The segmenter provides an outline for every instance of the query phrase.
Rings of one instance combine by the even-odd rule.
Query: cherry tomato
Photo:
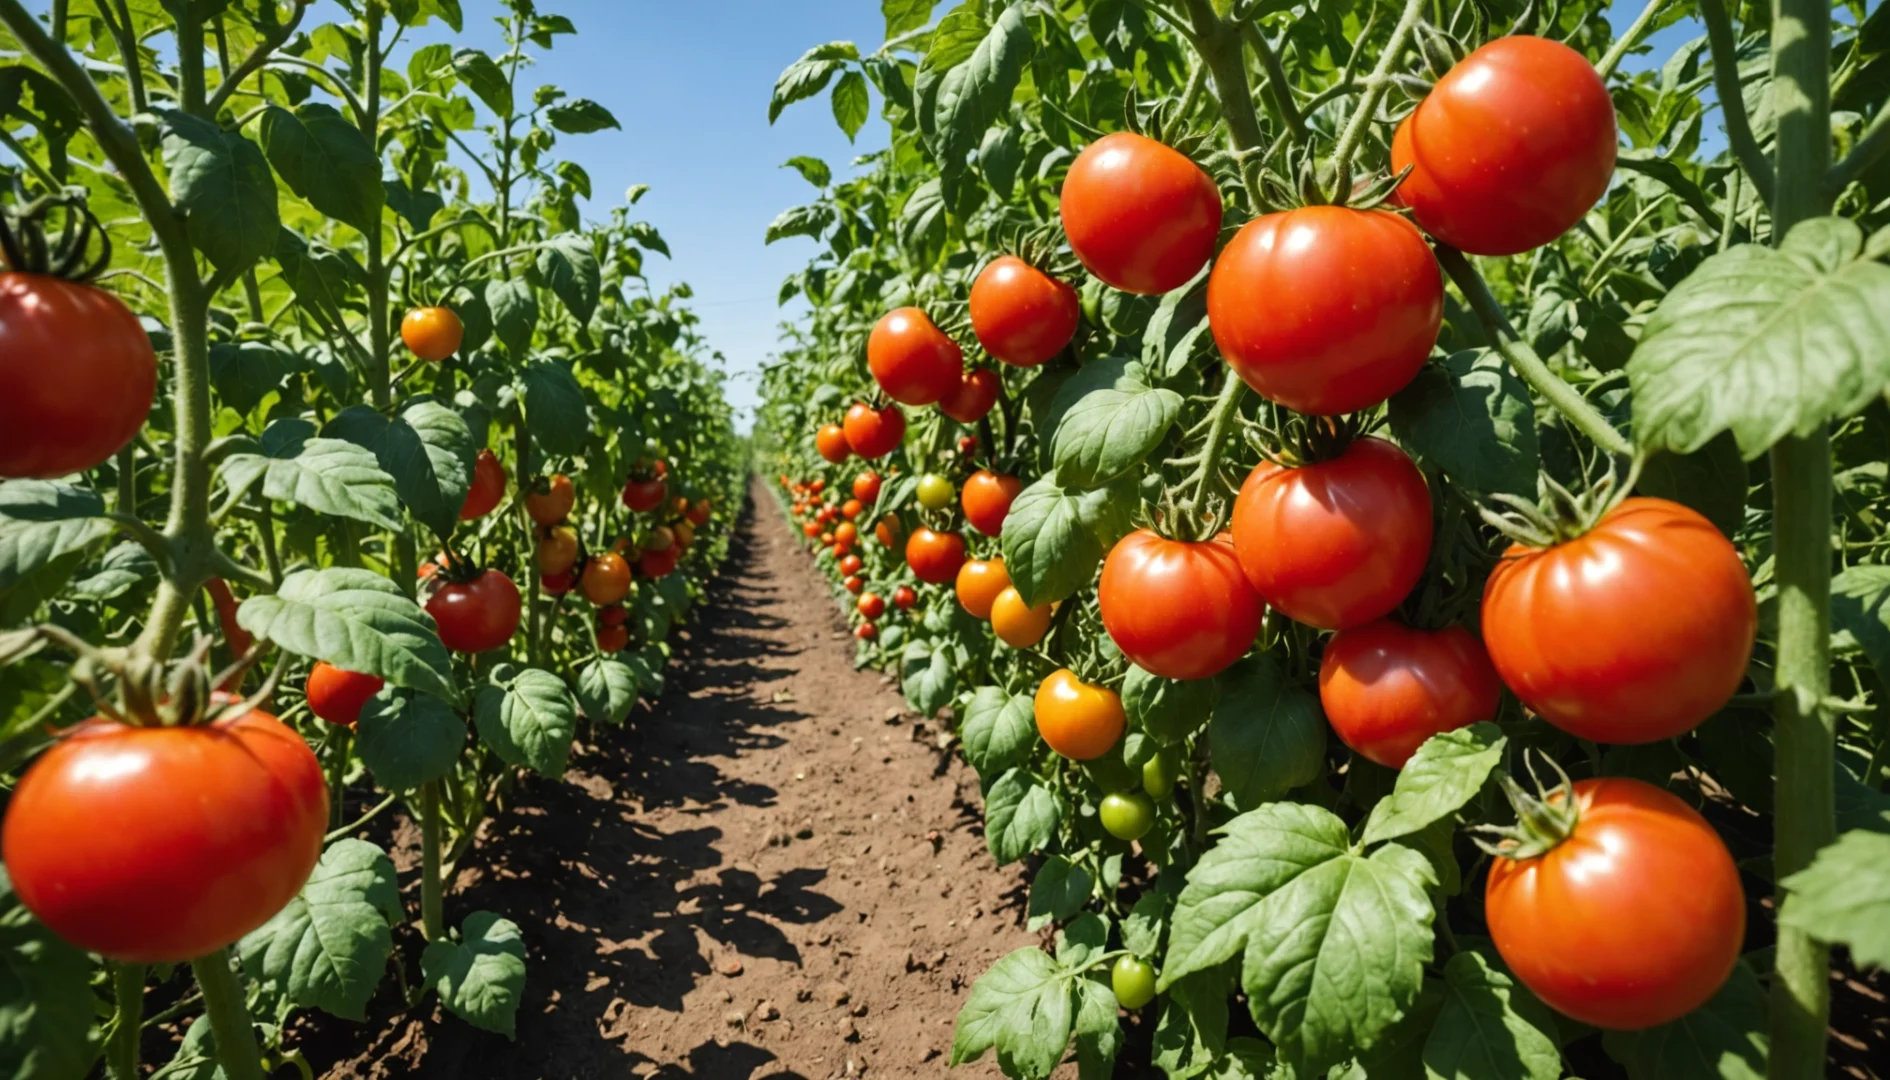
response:
[[[1111,974],[1112,991],[1119,1005],[1126,1010],[1135,1011],[1147,1005],[1154,998],[1158,981],[1156,971],[1151,965],[1135,956],[1126,954],[1117,958],[1112,967]]]
[[[847,554],[840,557],[838,567],[841,574],[848,576],[858,574],[863,567],[863,561],[856,555]]]
[[[1104,561],[1099,586],[1099,601],[1104,628],[1125,656],[1148,672],[1170,679],[1200,679],[1216,675],[1251,650],[1262,616],[1262,604],[1242,571],[1228,534],[1203,542],[1172,541],[1143,528],[1120,539]]]
[[[1599,742],[1633,744],[1673,738],[1690,730],[1723,706],[1743,681],[1756,633],[1757,609],[1751,582],[1738,552],[1705,517],[1678,503],[1652,498],[1632,498],[1612,510],[1587,534],[1543,550],[1513,545],[1488,578],[1482,602],[1482,629],[1495,669],[1526,706],[1563,731]]]
[[[569,477],[563,474],[554,474],[547,482],[547,490],[543,492],[534,490],[526,495],[526,509],[532,521],[540,526],[554,525],[566,520],[574,506],[575,494],[573,484]]]
[[[998,537],[1011,505],[1022,489],[1022,482],[1015,476],[980,470],[967,479],[960,494],[960,500],[967,522],[981,533],[991,537]]]
[[[1127,292],[1148,295],[1164,294],[1188,282],[1213,255],[1222,219],[1222,199],[1212,179],[1185,155],[1154,140],[1128,131],[1107,135],[1085,148],[1069,168],[1061,194],[1060,217],[1073,251],[1089,271],[1108,285]]]
[[[569,570],[562,573],[541,575],[540,582],[541,591],[550,596],[560,596],[569,592],[576,582],[576,576],[573,571]]]
[[[443,361],[459,350],[463,339],[463,327],[461,319],[449,308],[435,306],[409,309],[403,317],[400,330],[403,342],[421,360],[433,363]]]
[[[966,543],[959,534],[951,532],[938,532],[923,526],[913,532],[906,544],[905,552],[908,565],[920,580],[929,584],[942,584],[953,579],[966,558]]]
[[[821,494],[825,487],[825,480],[821,478],[817,478],[810,483],[809,488],[810,492],[816,495]]]
[[[1437,338],[1443,314],[1442,275],[1429,247],[1411,223],[1388,211],[1316,206],[1264,215],[1242,227],[1217,260],[1207,288],[1208,317],[1215,342],[1232,370],[1263,397],[1299,412],[1320,415],[1346,413],[1379,404],[1408,384],[1424,364]]]
[[[873,592],[864,592],[859,597],[856,607],[860,615],[869,621],[876,620],[884,614],[886,604],[883,598]]]
[[[905,405],[920,406],[936,403],[957,389],[963,374],[962,351],[957,343],[935,326],[925,312],[913,306],[893,310],[881,318],[869,336],[867,349],[869,369],[886,395]]]
[[[846,519],[849,523],[858,518],[865,509],[861,501],[857,499],[849,499],[841,505],[841,516]],[[850,524],[844,528],[853,528]]]
[[[909,586],[901,585],[894,590],[892,598],[894,606],[901,610],[908,611],[914,608],[917,602],[917,592]]]
[[[817,537],[820,531],[819,526],[811,521],[803,525],[803,529],[804,535],[811,539]]]
[[[626,481],[622,496],[622,502],[629,509],[635,512],[647,512],[655,510],[662,505],[667,496],[667,483],[661,476],[641,478],[634,475]]]
[[[493,651],[509,643],[518,626],[521,613],[521,597],[515,584],[501,571],[488,569],[470,581],[449,583],[438,590],[426,604],[426,611],[437,623],[441,641],[449,650],[470,653]]]
[[[1319,694],[1326,716],[1344,743],[1367,759],[1390,768],[1401,769],[1420,745],[1433,735],[1495,718],[1503,688],[1481,642],[1464,627],[1452,626],[1433,632],[1411,628],[1389,618],[1338,632],[1325,647],[1319,674]]]
[[[595,606],[605,607],[617,604],[627,595],[631,581],[631,570],[625,559],[614,553],[604,553],[587,560],[580,577],[579,586],[585,598]]]
[[[0,852],[19,900],[54,933],[80,948],[124,962],[145,964],[190,961],[228,945],[267,922],[299,892],[319,859],[327,826],[328,790],[320,764],[301,737],[266,712],[252,711],[203,725],[136,727],[96,718],[72,730],[30,766],[10,796]]]
[[[1232,520],[1233,542],[1243,570],[1263,601],[1297,621],[1323,629],[1342,629],[1367,623],[1394,610],[1416,585],[1428,560],[1432,536],[1431,502],[1423,475],[1405,453],[1382,439],[1360,438],[1331,460],[1286,469],[1264,461],[1250,474],[1237,497]]]
[[[1413,168],[1397,191],[1396,199],[1411,208],[1420,226],[1444,243],[1477,255],[1514,255],[1548,243],[1575,225],[1604,195],[1614,172],[1618,138],[1616,118],[1609,92],[1588,59],[1559,41],[1513,34],[1478,48],[1447,73],[1396,131],[1392,147],[1392,171]]]
[[[877,472],[869,471],[859,474],[852,483],[851,489],[856,501],[862,504],[873,504],[878,500],[882,486],[882,480]]]
[[[857,528],[850,519],[842,522],[836,526],[834,531],[836,543],[850,546],[857,541]]]
[[[882,547],[891,548],[899,545],[903,531],[902,526],[896,514],[886,514],[874,525],[874,535],[876,540]]]
[[[566,572],[575,564],[579,551],[579,543],[576,531],[567,526],[557,526],[550,530],[537,541],[536,562],[541,575],[554,575]]]
[[[628,629],[619,625],[598,628],[595,637],[597,646],[600,652],[607,655],[613,655],[622,651],[627,647],[629,639]]]
[[[831,553],[836,560],[843,561],[851,556],[851,548],[847,544],[840,542],[836,539],[833,543],[831,549]]]
[[[627,609],[619,605],[603,608],[598,613],[598,622],[600,626],[607,628],[615,627],[624,625],[628,618]]]
[[[973,283],[969,297],[969,313],[974,332],[983,348],[996,359],[1021,368],[1040,365],[1061,352],[1073,337],[1080,318],[1080,301],[1075,289],[1014,256],[1004,254],[987,265]]]
[[[916,488],[916,495],[920,505],[929,510],[940,510],[950,505],[956,494],[949,479],[937,473],[928,473],[921,477]]]
[[[1016,648],[1029,648],[1039,643],[1048,632],[1054,612],[1050,604],[1034,607],[1027,606],[1015,587],[1011,586],[1001,590],[991,604],[990,619],[994,632],[999,639]]]
[[[697,501],[690,509],[685,516],[687,521],[692,525],[698,528],[708,523],[712,516],[712,504],[710,499],[704,498]]]
[[[958,569],[955,580],[955,594],[960,605],[974,617],[987,620],[991,617],[992,606],[998,595],[1012,585],[1002,558],[995,558],[990,560],[968,560]]]
[[[478,451],[471,485],[468,490],[459,515],[461,521],[473,520],[484,516],[496,508],[503,499],[507,481],[507,475],[503,465],[489,448]]]
[[[874,640],[877,636],[877,629],[874,623],[868,622],[862,624],[855,629],[854,636],[861,640]]]
[[[821,532],[819,539],[822,546],[832,546],[834,543],[834,538],[832,532]]]
[[[1702,1005],[1724,984],[1741,952],[1745,927],[1745,901],[1738,871],[1725,845],[1712,826],[1681,799],[1651,784],[1625,777],[1576,781],[1573,794],[1580,817],[1565,839],[1535,859],[1493,859],[1485,894],[1485,916],[1497,949],[1516,976],[1550,1006],[1582,1022],[1609,1029],[1636,1030],[1667,1023]]]
[[[864,590],[865,582],[861,577],[855,576],[848,576],[843,583],[846,591],[857,596]]]
[[[972,435],[964,435],[958,440],[957,449],[960,456],[970,458],[974,456],[978,448],[978,439]]]
[[[0,478],[56,478],[93,468],[113,456],[137,434],[151,411],[157,384],[156,356],[138,318],[116,296],[92,285],[41,274],[0,271]]]
[[[898,448],[904,439],[906,428],[905,416],[896,404],[889,404],[877,411],[864,403],[855,403],[846,414],[844,428],[846,439],[854,453],[865,459],[873,459],[885,456]],[[877,485],[874,489],[877,498]]]
[[[850,456],[851,448],[842,425],[830,423],[819,428],[816,434],[816,450],[825,461],[836,464],[842,463]]]
[[[1155,804],[1145,792],[1133,791],[1126,793],[1112,793],[1104,797],[1099,808],[1099,818],[1106,831],[1116,838],[1131,842],[1141,839],[1153,826],[1155,815]]]
[[[995,404],[1001,392],[1001,383],[996,373],[987,368],[978,368],[965,373],[958,387],[938,402],[940,410],[953,420],[966,424],[976,423],[988,414]]]
[[[651,579],[659,579],[674,571],[682,554],[680,548],[673,547],[664,551],[643,551],[638,558],[638,570],[645,577]]]
[[[1054,752],[1073,760],[1090,760],[1108,753],[1121,738],[1126,727],[1126,717],[1119,696],[1110,688],[1083,683],[1070,669],[1059,669],[1041,682],[1034,697],[1034,716],[1039,733]]]
[[[1171,795],[1180,776],[1182,764],[1179,751],[1171,747],[1164,747],[1146,761],[1142,768],[1142,784],[1144,792],[1155,799],[1166,799]]]
[[[324,662],[316,662],[305,683],[305,694],[311,711],[319,718],[333,725],[354,729],[363,706],[383,688],[384,680],[377,676],[346,671]]]

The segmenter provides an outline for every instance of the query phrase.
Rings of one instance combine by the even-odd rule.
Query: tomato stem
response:
[[[205,1010],[215,1036],[217,1061],[228,1080],[264,1080],[260,1052],[247,1008],[245,993],[232,967],[229,949],[225,947],[192,962],[191,966],[203,995]]]
[[[147,969],[142,964],[112,964],[112,977],[116,1010],[113,1026],[106,1050],[107,1063],[113,1080],[139,1080],[141,1075],[139,1065],[140,1044],[143,1022],[143,995]]]
[[[440,940],[444,937],[443,910],[443,895],[441,875],[441,844],[440,795],[439,780],[422,785],[421,794],[422,857],[422,931],[430,942]]]
[[[1657,15],[1668,6],[1671,0],[1649,0],[1635,21],[1611,46],[1608,52],[1596,66],[1597,75],[1605,82],[1620,62],[1648,31]]]
[[[1210,424],[1196,470],[1183,485],[1193,489],[1184,508],[1190,530],[1198,528],[1203,508],[1213,490],[1211,486],[1218,482],[1227,434],[1237,414],[1247,384],[1230,369],[1224,372],[1224,383],[1210,415]]]
[[[1427,4],[1427,0],[1407,0],[1403,11],[1387,42],[1333,153],[1330,166],[1335,179],[1334,190],[1342,197],[1349,195],[1351,161],[1376,113],[1384,92],[1391,84],[1390,74],[1402,57],[1418,21]]]

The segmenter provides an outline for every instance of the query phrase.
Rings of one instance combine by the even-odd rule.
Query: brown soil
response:
[[[1026,881],[1019,867],[997,868],[985,848],[976,774],[946,750],[881,676],[852,669],[853,649],[826,589],[760,490],[696,624],[679,641],[664,698],[577,751],[563,782],[528,781],[459,869],[445,905],[450,925],[483,908],[517,921],[531,952],[516,1041],[479,1031],[427,1004],[399,1014],[391,979],[365,1025],[316,1021],[294,1039],[324,1077],[610,1078],[920,1076],[943,1075],[955,1016],[974,978],[1000,955],[1038,940],[1021,925]],[[989,1057],[955,1076],[1000,1076]]]

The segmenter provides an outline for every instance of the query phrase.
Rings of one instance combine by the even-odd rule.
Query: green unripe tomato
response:
[[[1113,837],[1128,841],[1138,840],[1148,833],[1153,824],[1156,810],[1152,799],[1143,792],[1132,791],[1127,793],[1107,795],[1102,801],[1099,814],[1103,826]]]
[[[944,476],[934,473],[928,473],[921,477],[917,485],[916,496],[921,506],[929,510],[938,510],[946,508],[954,501],[956,493],[952,483]]]
[[[1116,960],[1112,969],[1112,989],[1119,1005],[1125,1009],[1134,1011],[1148,1004],[1155,996],[1158,975],[1152,965],[1132,955],[1123,955]]]
[[[1143,790],[1154,799],[1166,799],[1172,794],[1180,773],[1181,763],[1179,751],[1165,747],[1144,763],[1141,779]]]

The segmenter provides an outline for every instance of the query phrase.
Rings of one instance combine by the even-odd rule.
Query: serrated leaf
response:
[[[806,180],[816,188],[823,189],[831,182],[831,171],[828,165],[820,159],[808,156],[797,156],[784,163],[783,168],[793,168]]]
[[[986,835],[988,848],[1000,865],[1007,865],[1050,843],[1060,822],[1060,806],[1055,795],[1025,769],[1013,769],[997,779],[985,795]]]
[[[1098,980],[1090,978],[1078,978],[1073,981],[1075,1013],[1073,1032],[1078,1065],[1079,1080],[1109,1080],[1113,1076],[1116,1058],[1126,1038],[1117,1017],[1118,1003],[1111,989]]]
[[[1854,962],[1861,967],[1890,967],[1890,834],[1854,829],[1819,851],[1810,865],[1786,878],[1783,884],[1790,895],[1780,915],[1780,922],[1825,942],[1847,946]]]
[[[1058,486],[1052,477],[1044,477],[1024,488],[1013,502],[1004,525],[1001,543],[1006,567],[1017,590],[1026,603],[1035,606],[1068,598],[1091,583],[1106,549],[1096,529],[1111,512],[1108,502],[1116,496],[1111,490],[1071,491]]]
[[[958,1015],[949,1062],[952,1067],[978,1059],[987,1049],[994,1049],[1006,1076],[1046,1079],[1060,1061],[1069,1041],[1074,1017],[1070,976],[1056,961],[1035,947],[1016,950],[998,961],[974,982],[968,999]]]
[[[956,693],[957,679],[950,651],[945,648],[935,648],[931,641],[912,641],[906,646],[901,658],[901,686],[907,701],[914,711],[930,716],[951,702]]]
[[[1749,483],[1749,470],[1739,451],[1737,442],[1730,432],[1721,432],[1700,449],[1689,454],[1658,452],[1647,458],[1635,489],[1637,494],[1665,498],[1689,507],[1705,515],[1725,536],[1733,537],[1743,523]]]
[[[523,359],[528,353],[540,316],[536,294],[530,282],[521,276],[495,279],[486,285],[484,299],[491,314],[493,334],[514,359]]]
[[[897,230],[900,242],[920,264],[928,266],[937,261],[942,251],[948,231],[948,224],[943,186],[935,176],[923,183],[908,196],[901,210]]]
[[[401,529],[400,504],[392,477],[381,468],[375,454],[367,448],[346,440],[313,437],[313,425],[297,418],[277,421],[266,430],[262,454],[233,454],[222,463],[220,475],[233,494],[245,491],[260,478],[264,498],[306,507],[319,513],[361,521],[390,530]]]
[[[539,246],[536,257],[537,270],[544,282],[572,314],[580,325],[588,324],[598,305],[601,289],[601,271],[591,241],[585,235],[565,234],[548,240]]]
[[[514,1038],[516,1013],[522,996],[526,974],[526,948],[516,924],[490,912],[480,911],[466,917],[459,941],[436,940],[428,944],[421,958],[422,976],[448,1010],[476,1027]]]
[[[35,480],[11,480],[0,483],[0,595],[8,592],[31,575],[65,557],[75,555],[109,536],[113,526],[102,517],[105,512],[103,500],[96,492],[66,484]]]
[[[475,705],[475,721],[482,741],[508,764],[527,767],[552,779],[564,775],[575,732],[577,703],[561,678],[543,669],[524,668],[505,686],[487,686],[480,689]]]
[[[256,344],[216,344],[209,349],[209,364],[212,385],[222,403],[240,414],[247,415],[271,392],[279,389],[286,371],[281,353],[269,346]]]
[[[590,436],[592,427],[582,387],[571,370],[562,363],[549,361],[528,365],[521,374],[527,427],[542,449],[553,454],[576,455],[583,450]]]
[[[1009,103],[1035,48],[1021,6],[1006,7],[963,63],[949,68],[940,84],[934,110],[938,159],[946,171],[958,170],[992,124],[1008,113]]]
[[[1639,1031],[1609,1031],[1602,1035],[1607,1054],[1625,1066],[1631,1080],[1765,1080],[1768,1055],[1768,1002],[1765,988],[1744,960],[1736,964],[1728,981],[1705,1005],[1667,1024]]]
[[[1080,912],[1087,903],[1094,888],[1094,878],[1086,868],[1074,865],[1060,855],[1052,855],[1046,859],[1032,880],[1029,893],[1027,929],[1033,933],[1048,923],[1065,921]]]
[[[554,129],[567,134],[586,134],[608,129],[621,130],[621,124],[609,110],[597,102],[584,98],[574,98],[553,105],[547,108],[544,114],[548,122]]]
[[[333,106],[309,101],[290,111],[274,104],[265,108],[258,127],[267,161],[295,193],[320,212],[365,232],[378,228],[385,195],[378,153],[360,129],[341,115]]]
[[[1152,388],[1140,382],[1119,380],[1114,386],[1092,390],[1063,412],[1052,440],[1057,484],[1067,487],[1089,488],[1104,484],[1140,465],[1163,440],[1179,415],[1183,401],[1175,391]]]
[[[372,450],[382,470],[392,477],[397,495],[412,515],[442,538],[450,536],[459,523],[458,515],[470,485],[478,447],[471,431],[459,414],[433,401],[418,401],[390,420],[368,405],[356,405],[342,411],[323,428],[323,436],[345,440]]]
[[[577,699],[584,716],[607,724],[622,724],[637,700],[638,684],[635,672],[630,666],[618,660],[606,657],[591,662],[580,672]]]
[[[382,848],[359,839],[343,838],[327,848],[306,884],[282,911],[238,944],[246,974],[283,994],[298,1007],[317,1008],[346,1019],[366,1020],[366,1007],[385,971],[394,946],[389,926],[402,920],[403,914],[394,865]]]
[[[983,778],[995,777],[1013,768],[1027,764],[1039,740],[1034,717],[1034,703],[1030,697],[1023,695],[1007,695],[998,687],[986,685],[978,688],[966,709],[960,732],[965,757]]]
[[[339,567],[290,573],[276,595],[258,595],[245,600],[236,611],[238,624],[261,639],[270,641],[291,653],[329,663],[344,670],[379,676],[391,684],[450,700],[457,699],[449,654],[441,643],[433,619],[388,579],[366,570]]]
[[[191,242],[221,271],[234,274],[276,250],[280,226],[275,178],[261,149],[237,131],[224,131],[212,122],[181,111],[166,111],[161,151],[175,206],[184,215]]]
[[[1456,353],[1439,364],[1426,364],[1410,384],[1391,399],[1388,409],[1391,429],[1399,442],[1422,460],[1441,468],[1458,486],[1477,494],[1508,493],[1531,499],[1536,495],[1539,463],[1534,410],[1528,387],[1510,371],[1501,357],[1486,348]]]
[[[1393,792],[1373,808],[1361,842],[1368,845],[1416,833],[1452,815],[1477,795],[1500,760],[1507,742],[1500,727],[1491,722],[1481,722],[1468,727],[1435,735],[1422,744],[1399,773]]]
[[[1121,924],[1123,946],[1139,957],[1152,960],[1159,957],[1162,938],[1168,928],[1167,896],[1157,890],[1150,890],[1141,896]]]
[[[1159,743],[1169,746],[1178,745],[1208,722],[1219,698],[1220,684],[1217,679],[1171,680],[1154,675],[1134,665],[1130,665],[1121,693],[1124,709],[1131,726],[1142,731]]]
[[[1562,1072],[1553,1014],[1508,973],[1477,952],[1468,950],[1454,954],[1444,968],[1444,1000],[1421,1056],[1429,1080],[1481,1080],[1500,1077],[1506,1080],[1558,1080]]]
[[[134,541],[125,541],[108,550],[94,571],[72,584],[69,595],[96,602],[111,601],[142,585],[154,583],[161,577],[156,560],[143,546]]]
[[[771,126],[787,105],[813,96],[825,88],[834,75],[845,67],[845,61],[858,59],[858,49],[850,42],[832,42],[814,47],[783,71],[775,84],[769,104],[768,119]]]
[[[1890,681],[1890,566],[1860,564],[1845,568],[1831,581],[1831,615],[1833,630],[1833,647],[1838,650],[1861,649],[1882,678]]]
[[[929,22],[932,9],[936,6],[936,0],[881,0],[881,11],[885,21],[885,36],[888,41],[910,31],[923,27]]]
[[[96,999],[89,985],[94,966],[92,958],[54,935],[17,901],[4,867],[0,865],[0,1074],[25,1080],[80,1080],[89,1074],[98,1057],[99,1039],[94,1027]]]
[[[1263,653],[1243,659],[1222,676],[1223,684],[1209,727],[1213,764],[1223,783],[1243,810],[1283,796],[1292,788],[1314,781],[1324,769],[1325,722],[1316,696],[1287,682],[1277,664]]]
[[[366,703],[357,724],[355,751],[380,787],[392,791],[410,791],[450,775],[466,743],[467,731],[465,722],[450,706],[435,697],[387,688]]]

